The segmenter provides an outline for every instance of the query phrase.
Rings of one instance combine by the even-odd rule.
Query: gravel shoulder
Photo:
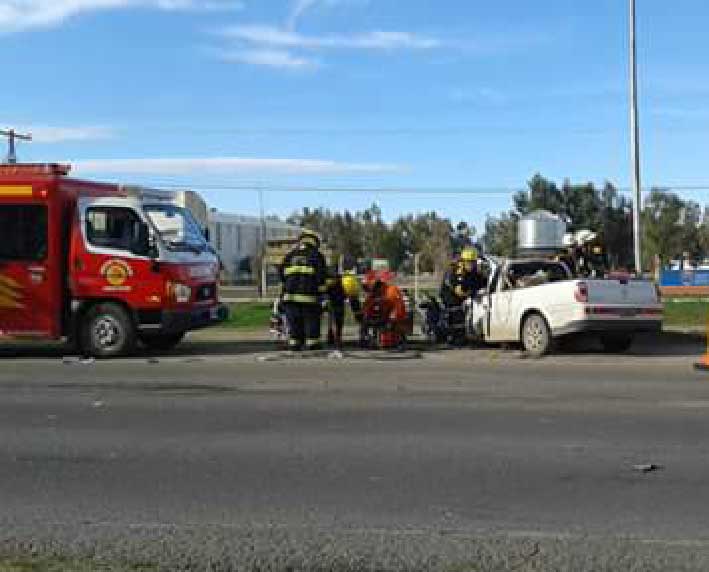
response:
[[[82,531],[78,539],[73,528],[69,534],[56,527],[46,530],[47,540],[33,532],[35,539],[31,542],[0,541],[0,571],[5,572],[90,572],[151,572],[196,571],[223,572],[250,571],[295,572],[348,572],[352,571],[413,572],[424,570],[435,572],[482,571],[612,572],[621,571],[666,572],[700,571],[709,569],[709,544],[702,542],[685,543],[623,538],[560,535],[556,537],[537,535],[471,535],[455,531],[298,529],[274,527],[132,528],[128,531],[107,526],[90,532]]]

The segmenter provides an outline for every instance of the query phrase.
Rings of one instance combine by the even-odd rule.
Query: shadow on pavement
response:
[[[164,357],[191,357],[215,355],[240,355],[277,353],[284,350],[284,346],[268,339],[239,339],[236,334],[233,338],[205,339],[200,338],[188,339],[173,350],[165,351],[152,351],[140,348],[132,357],[146,359]],[[696,333],[664,332],[660,334],[642,334],[637,336],[631,349],[622,355],[639,356],[688,356],[695,357],[706,352],[705,336]],[[65,343],[53,342],[29,342],[14,341],[0,343],[0,358],[55,359],[78,355],[75,349]],[[604,355],[597,337],[587,336],[567,340],[560,344],[557,352],[566,355]],[[469,345],[462,347],[443,345],[433,346],[422,340],[414,340],[407,345],[407,349],[417,351],[423,354],[445,354],[450,352],[499,350],[501,346],[489,346]],[[344,346],[344,351],[361,350],[355,341],[350,341]],[[509,351],[519,353],[519,347],[512,345]],[[503,350],[508,348],[502,345]]]
[[[704,336],[698,333],[664,332],[659,334],[638,334],[629,350],[617,355],[640,356],[682,356],[695,357],[706,351],[706,342]],[[595,354],[612,355],[604,352],[597,336],[584,336],[570,339],[561,344],[559,351],[565,355],[584,355]]]
[[[269,340],[187,340],[171,350],[163,351],[156,351],[140,347],[130,358],[184,357],[210,355],[243,355],[282,351],[282,347]],[[79,356],[79,352],[69,344],[56,342],[32,342],[13,341],[0,343],[0,358],[29,359],[57,359],[75,357]]]

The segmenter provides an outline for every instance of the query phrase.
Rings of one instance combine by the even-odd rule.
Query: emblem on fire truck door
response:
[[[127,262],[119,259],[112,259],[105,262],[102,266],[100,270],[101,275],[106,279],[108,286],[104,287],[105,290],[129,290],[131,287],[124,285],[133,274],[133,270]]]

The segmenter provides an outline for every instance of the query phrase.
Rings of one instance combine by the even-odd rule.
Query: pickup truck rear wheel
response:
[[[550,329],[544,317],[537,313],[532,313],[525,317],[522,327],[521,336],[522,344],[526,352],[534,357],[540,357],[550,352],[552,345],[552,338]]]
[[[128,354],[135,348],[135,327],[132,319],[123,307],[115,303],[99,303],[88,310],[82,321],[80,336],[82,350],[87,354],[95,357],[104,358],[116,357]]]
[[[181,332],[182,333],[168,334],[146,334],[140,336],[140,340],[148,349],[160,351],[170,350],[176,346],[183,340],[185,333]]]
[[[622,353],[628,350],[632,344],[633,340],[632,335],[626,334],[603,334],[601,337],[601,343],[605,352],[610,353]]]

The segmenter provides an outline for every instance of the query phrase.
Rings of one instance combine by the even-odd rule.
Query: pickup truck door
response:
[[[512,291],[504,278],[505,274],[505,269],[501,268],[495,281],[490,287],[494,288],[490,296],[489,309],[489,319],[488,323],[489,337],[490,341],[510,341],[517,338],[516,332],[511,332],[511,319]]]

